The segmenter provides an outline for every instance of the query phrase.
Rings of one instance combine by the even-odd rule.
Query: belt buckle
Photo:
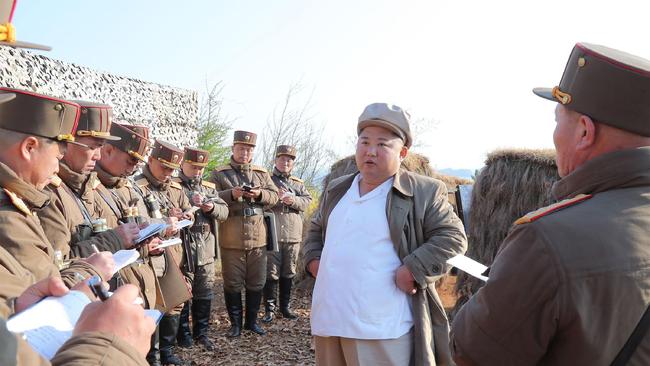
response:
[[[243,211],[243,216],[246,217],[254,216],[255,214],[254,209],[249,207],[245,207]]]

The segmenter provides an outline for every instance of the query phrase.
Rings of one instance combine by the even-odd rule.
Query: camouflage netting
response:
[[[472,194],[468,234],[469,244],[467,256],[489,266],[492,262],[501,244],[515,220],[529,212],[551,203],[550,191],[553,183],[559,179],[555,162],[555,154],[553,150],[499,150],[489,154],[484,166],[476,178]],[[457,301],[453,314],[483,285],[482,281],[459,271],[456,286]]]

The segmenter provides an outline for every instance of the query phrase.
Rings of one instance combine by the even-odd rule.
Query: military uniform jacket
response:
[[[452,329],[452,348],[459,364],[504,365],[609,365],[627,340],[650,302],[650,165],[650,146],[605,154],[589,161],[556,183],[552,191],[555,198],[563,201],[532,213],[519,220],[502,245],[489,272],[489,279],[484,287],[467,302],[455,318]],[[628,365],[650,365],[650,335],[646,334]]]
[[[124,341],[112,335],[96,332],[89,332],[73,337],[61,347],[51,362],[44,359],[19,335],[9,332],[6,328],[5,320],[14,313],[12,308],[0,300],[0,365],[27,365],[31,366],[42,365],[123,365],[147,365],[146,361],[134,348]],[[0,273],[0,293],[7,286],[17,286],[11,279]]]
[[[312,199],[302,180],[294,176],[289,175],[288,177],[274,168],[272,178],[273,181],[279,189],[282,188],[295,194],[293,205],[285,205],[280,199],[272,210],[274,212],[276,221],[276,231],[279,243],[297,243],[302,242],[303,222],[304,213],[311,203]]]
[[[156,198],[160,205],[163,216],[167,216],[167,211],[173,208],[179,208],[186,211],[192,207],[187,197],[183,192],[182,187],[178,183],[171,180],[164,182],[158,181],[151,173],[148,166],[145,166],[142,174],[134,178],[137,185],[143,192],[145,196],[150,194]],[[176,245],[165,249],[172,253],[176,261],[180,266],[184,260],[183,249],[182,245]]]
[[[80,174],[73,171],[61,161],[59,172],[60,181],[50,184],[47,188],[51,194],[51,203],[38,212],[43,229],[55,249],[61,251],[65,257],[88,257],[94,253],[92,245],[96,245],[98,249],[113,252],[124,249],[124,244],[121,238],[115,231],[109,230],[96,235],[83,238],[79,236],[78,232],[83,226],[90,236],[92,232],[92,222],[96,204],[101,205],[103,201],[95,200],[96,190],[100,182],[95,173],[85,174]]]
[[[69,288],[80,282],[75,276],[75,272],[87,277],[99,274],[94,267],[84,261],[75,261],[66,269],[59,273],[59,269],[55,263],[54,250],[42,229],[39,218],[35,212],[49,204],[49,196],[22,180],[6,165],[0,162],[0,237],[0,246],[4,249],[0,254],[0,263],[4,266],[3,270],[23,278],[29,277],[24,271],[30,272],[32,281],[38,281],[51,276],[60,276]],[[18,262],[22,268],[16,266]],[[10,259],[7,255],[11,256],[14,260]]]
[[[216,256],[216,248],[218,235],[216,231],[218,227],[217,221],[225,221],[228,217],[228,205],[219,197],[214,184],[207,181],[190,179],[181,172],[178,177],[172,179],[181,185],[190,203],[193,192],[197,192],[206,197],[212,199],[214,206],[213,210],[206,214],[200,209],[196,211],[194,225],[187,230],[190,236],[192,253],[198,266],[213,263]]]
[[[97,194],[93,196],[96,201],[94,205],[95,211],[95,216],[105,218],[109,228],[117,227],[120,223],[120,219],[125,216],[130,202],[134,202],[138,208],[139,221],[145,223],[150,219],[142,197],[136,190],[133,183],[128,178],[112,176],[98,165],[95,168],[100,184],[96,189]],[[154,308],[158,300],[157,295],[159,289],[149,253],[146,247],[141,247],[138,251],[143,262],[126,267],[119,272],[126,283],[134,284],[139,287],[145,299],[148,308]]]
[[[413,365],[452,365],[451,356],[449,349],[449,326],[444,309],[435,287],[435,282],[450,269],[446,260],[467,250],[467,242],[462,223],[449,203],[446,186],[441,181],[400,169],[394,179],[392,188],[388,195],[386,211],[390,234],[395,250],[402,262],[412,273],[416,282],[417,292],[411,298],[414,325],[413,330]],[[329,216],[340,200],[350,187],[354,179],[354,174],[334,179],[328,186],[321,199],[319,210],[313,217],[303,248],[303,264],[308,265],[311,260],[319,259],[323,249]]]
[[[223,224],[219,225],[219,244],[222,248],[248,250],[266,245],[266,228],[264,222],[263,215],[258,214],[246,217],[243,214],[245,209],[255,209],[260,210],[271,207],[278,202],[278,191],[268,172],[263,168],[248,164],[238,164],[231,159],[231,164],[216,169],[211,176],[211,180],[215,185],[220,196],[229,206],[229,217]],[[232,194],[232,188],[245,184],[261,188],[261,196],[256,200],[244,199],[234,200]]]

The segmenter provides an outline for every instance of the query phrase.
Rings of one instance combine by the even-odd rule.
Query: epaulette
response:
[[[218,172],[228,170],[234,169],[229,165],[223,165],[225,166],[221,166],[214,169],[214,172]]]
[[[514,225],[526,224],[535,221],[540,218],[561,210],[568,207],[575,205],[586,200],[590,199],[593,195],[589,194],[581,194],[572,198],[563,200],[548,206],[539,209],[531,212],[516,220]]]
[[[202,180],[201,183],[202,185],[211,189],[216,189],[216,185],[214,183],[204,180]]]
[[[95,178],[92,183],[92,189],[95,190],[101,185],[101,181],[97,178]]]
[[[20,211],[25,214],[29,216],[35,215],[28,207],[22,199],[20,198],[14,193],[10,191],[5,188],[3,188],[4,192],[6,193],[10,200],[13,205]]]
[[[183,189],[181,185],[177,182],[172,180],[170,183],[170,187],[173,187],[177,189],[181,190]]]
[[[304,180],[303,180],[299,178],[294,176],[290,176],[290,179],[300,183],[304,183]]]
[[[143,177],[134,182],[140,187],[147,187],[149,184],[149,182],[146,177]]]
[[[179,177],[173,177],[170,179],[174,182],[178,183],[182,183],[182,179]]]
[[[132,188],[133,186],[132,182],[130,181],[132,180],[127,180],[127,181],[124,185],[125,187]]]
[[[50,178],[50,185],[51,185],[56,188],[60,187],[60,186],[62,183],[62,179],[56,175],[55,175]]]
[[[255,171],[259,171],[268,173],[268,172],[264,167],[253,165],[251,165],[251,169]]]

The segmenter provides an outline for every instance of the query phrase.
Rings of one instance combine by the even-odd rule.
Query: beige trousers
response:
[[[368,340],[337,337],[325,337],[315,336],[315,353],[317,366],[390,366],[408,366],[412,357],[413,349],[413,333],[412,330],[397,339],[375,340]]]

